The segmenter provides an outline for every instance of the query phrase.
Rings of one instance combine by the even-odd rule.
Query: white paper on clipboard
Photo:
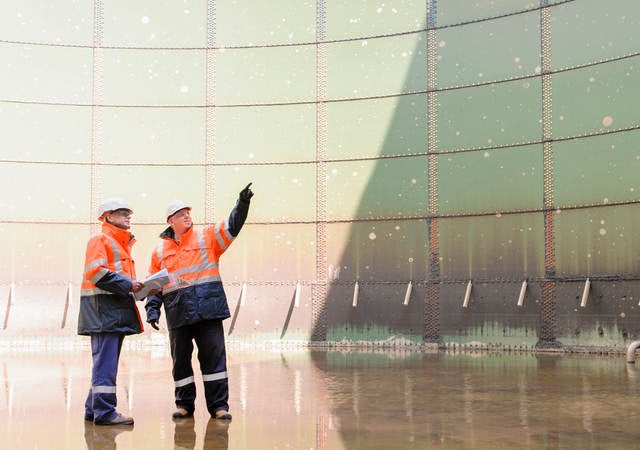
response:
[[[162,287],[170,282],[169,273],[165,268],[143,280],[144,288],[134,294],[136,300],[141,300],[146,297],[151,290],[157,289],[161,289]]]

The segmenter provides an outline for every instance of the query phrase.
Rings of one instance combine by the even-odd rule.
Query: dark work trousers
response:
[[[193,341],[195,341],[198,350],[197,354],[204,383],[204,390],[207,407],[210,414],[214,417],[216,411],[223,410],[228,411],[228,384],[224,335],[222,319],[215,319],[175,328],[169,330],[170,345],[173,364],[172,374],[175,384],[175,403],[178,408],[182,408],[192,413],[195,408],[196,389],[192,365]]]
[[[124,333],[97,333],[91,335],[91,344],[93,364],[92,371],[91,386],[85,404],[85,418],[89,419],[93,417],[94,422],[113,420],[117,415],[115,409],[117,405],[116,392],[116,382],[119,359],[124,338]]]

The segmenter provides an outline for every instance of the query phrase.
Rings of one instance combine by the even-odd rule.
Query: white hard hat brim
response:
[[[167,221],[175,214],[180,211],[184,209],[189,209],[187,210],[191,211],[192,207],[186,203],[180,200],[173,200],[168,206],[165,215]]]
[[[103,221],[106,214],[119,209],[123,209],[128,211],[131,215],[133,212],[126,201],[125,201],[120,198],[109,198],[104,200],[103,200],[99,206],[98,211],[99,215],[98,220]]]
[[[186,210],[190,211],[193,209],[189,206],[187,206],[182,208],[181,208],[173,212],[169,215],[167,217],[167,221],[176,214],[181,211],[186,209]]]
[[[117,210],[125,210],[129,212],[129,214],[133,214],[133,210],[132,210],[128,208],[117,208],[117,209],[105,211],[98,219],[100,221],[104,222],[105,220],[105,216],[110,213]]]

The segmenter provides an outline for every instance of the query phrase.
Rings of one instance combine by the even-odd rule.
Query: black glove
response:
[[[249,183],[239,194],[239,199],[244,202],[248,203],[254,194],[250,188],[251,184],[253,183]]]
[[[152,319],[154,320],[149,320],[148,322],[155,330],[159,330],[158,324],[158,320],[156,319]]]

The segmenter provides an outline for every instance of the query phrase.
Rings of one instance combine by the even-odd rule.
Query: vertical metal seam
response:
[[[92,55],[92,103],[91,110],[92,120],[90,158],[91,163],[90,170],[90,231],[91,235],[97,234],[100,229],[100,225],[94,220],[102,194],[102,179],[97,165],[101,159],[100,155],[102,144],[102,127],[101,112],[97,107],[101,103],[103,92],[103,85],[102,72],[103,68],[102,53],[102,48],[104,33],[104,10],[102,0],[95,0],[94,5],[94,29]]]
[[[550,9],[546,7],[540,9],[541,31],[541,64],[542,96],[542,131],[543,153],[544,203],[544,208],[553,207],[554,198],[553,185],[553,171],[552,134],[551,82],[551,52],[550,19]]]
[[[427,122],[428,126],[427,141],[427,157],[428,197],[427,216],[428,262],[429,282],[427,286],[424,313],[424,326],[423,339],[428,342],[438,342],[440,338],[439,310],[440,294],[439,284],[440,276],[439,244],[438,229],[438,162],[437,158],[438,140],[438,119],[437,110],[438,102],[436,90],[437,86],[437,47],[436,43],[437,35],[436,27],[437,9],[437,0],[429,0],[427,8],[427,31],[426,35],[427,39],[426,71],[427,77]]]
[[[326,7],[325,0],[318,0],[316,8],[316,167],[316,285],[312,298],[312,341],[325,341],[327,333],[326,305],[328,289],[327,284],[326,213],[326,165],[325,161],[326,141],[326,64],[324,42],[326,34]]]
[[[542,114],[543,167],[543,210],[546,217],[545,224],[545,276],[555,273],[555,247],[553,237],[554,233],[552,216],[554,208],[554,177],[552,131],[552,96],[551,63],[551,13],[548,4],[548,0],[541,0],[540,18],[541,38],[541,48]]]
[[[551,74],[551,24],[550,9],[547,4],[549,0],[541,0],[540,18],[541,24],[541,55],[542,87],[542,118],[543,162],[543,207],[545,216],[545,276],[555,275],[555,253],[553,221],[552,217],[554,206],[553,145],[551,141],[552,135],[552,97]]]
[[[205,51],[206,78],[205,81],[205,154],[204,169],[205,179],[205,211],[204,215],[205,223],[212,223],[214,219],[215,174],[215,137],[216,113],[215,109],[216,79],[215,65],[216,54],[214,48],[216,44],[216,7],[215,0],[208,0],[207,5],[207,43]]]
[[[538,347],[557,346],[556,338],[557,308],[556,288],[555,281],[549,279],[555,276],[556,270],[554,228],[554,179],[552,129],[552,90],[551,67],[551,11],[547,0],[540,0],[541,58],[541,76],[542,90],[541,95],[542,121],[543,163],[543,206],[545,254],[544,259],[545,281],[541,285],[542,297],[540,307],[540,330]]]

